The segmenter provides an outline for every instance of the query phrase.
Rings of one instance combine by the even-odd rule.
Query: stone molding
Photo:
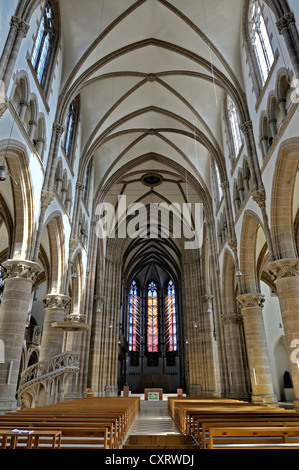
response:
[[[241,310],[248,308],[264,307],[263,306],[265,301],[265,297],[263,294],[255,293],[249,293],[247,294],[243,294],[238,296],[237,299],[239,306]]]
[[[268,272],[269,272],[273,281],[284,278],[292,277],[296,277],[299,276],[299,259],[280,259],[282,260],[277,260],[271,263],[268,268]]]
[[[46,296],[45,296],[43,300],[45,310],[46,309],[60,309],[65,310],[68,305],[69,305],[71,298],[68,296],[56,294],[50,294]]]
[[[22,279],[31,281],[35,282],[41,270],[41,266],[38,264],[30,261],[24,260],[8,260],[4,262],[3,261],[2,265],[4,269],[3,276],[4,279]]]

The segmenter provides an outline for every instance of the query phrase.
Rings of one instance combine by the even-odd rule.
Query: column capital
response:
[[[256,202],[261,209],[266,207],[266,192],[264,188],[260,188],[255,191],[254,191],[252,195],[252,199]]]
[[[239,306],[241,310],[248,308],[263,307],[265,301],[265,297],[263,294],[255,293],[250,293],[246,294],[238,295],[237,299]]]
[[[74,252],[79,243],[79,241],[78,240],[74,238],[70,238],[69,243],[69,256],[71,256]]]
[[[45,296],[43,300],[45,310],[46,309],[61,309],[65,310],[68,305],[69,305],[70,301],[71,300],[69,296],[65,295],[55,294],[49,294]]]
[[[243,318],[241,314],[235,313],[230,313],[226,314],[222,314],[221,317],[223,324],[231,324],[242,325],[243,323]]]
[[[76,185],[76,189],[80,190],[78,191],[83,191],[85,186],[84,185],[83,183],[79,182],[77,182]]]
[[[253,125],[251,120],[247,121],[244,122],[244,123],[240,125],[240,128],[244,135],[249,133],[249,132],[253,130]]]
[[[271,276],[273,281],[284,278],[295,277],[299,276],[299,259],[283,259],[277,260],[273,262],[269,265],[268,270]]]
[[[41,193],[41,209],[45,211],[49,206],[50,205],[54,198],[54,192],[51,190],[43,189]]]
[[[18,260],[12,259],[6,261],[2,263],[4,270],[3,275],[4,279],[19,279],[28,280],[34,282],[42,269],[39,264],[31,261],[25,260]]]
[[[62,135],[65,129],[64,126],[59,123],[56,123],[54,122],[52,127],[54,132],[58,135]]]
[[[204,303],[212,302],[213,300],[213,295],[209,294],[204,294],[206,295],[202,295],[201,298]]]
[[[237,243],[237,238],[234,237],[229,239],[228,240],[227,242],[230,248],[231,248],[233,252],[237,252],[238,242]]]
[[[279,33],[279,34],[283,34],[283,33],[287,28],[288,30],[290,26],[295,24],[295,18],[294,13],[290,12],[288,12],[276,22],[277,29]]]

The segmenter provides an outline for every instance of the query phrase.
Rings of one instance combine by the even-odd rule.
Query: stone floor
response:
[[[130,430],[130,435],[153,434],[159,435],[168,434],[180,434],[179,430],[175,423],[168,413],[168,404],[167,400],[163,400],[154,402],[144,400],[140,400],[140,410],[139,414],[136,418]]]

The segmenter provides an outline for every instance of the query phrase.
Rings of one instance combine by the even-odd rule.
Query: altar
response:
[[[144,390],[144,394],[145,400],[152,401],[164,400],[163,399],[163,389],[161,388],[145,388]]]

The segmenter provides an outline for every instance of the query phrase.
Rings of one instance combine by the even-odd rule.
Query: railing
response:
[[[79,354],[74,352],[68,352],[57,355],[50,359],[39,362],[29,367],[21,374],[20,383],[20,388],[24,385],[37,379],[45,378],[47,376],[72,370],[75,372],[79,371]]]

